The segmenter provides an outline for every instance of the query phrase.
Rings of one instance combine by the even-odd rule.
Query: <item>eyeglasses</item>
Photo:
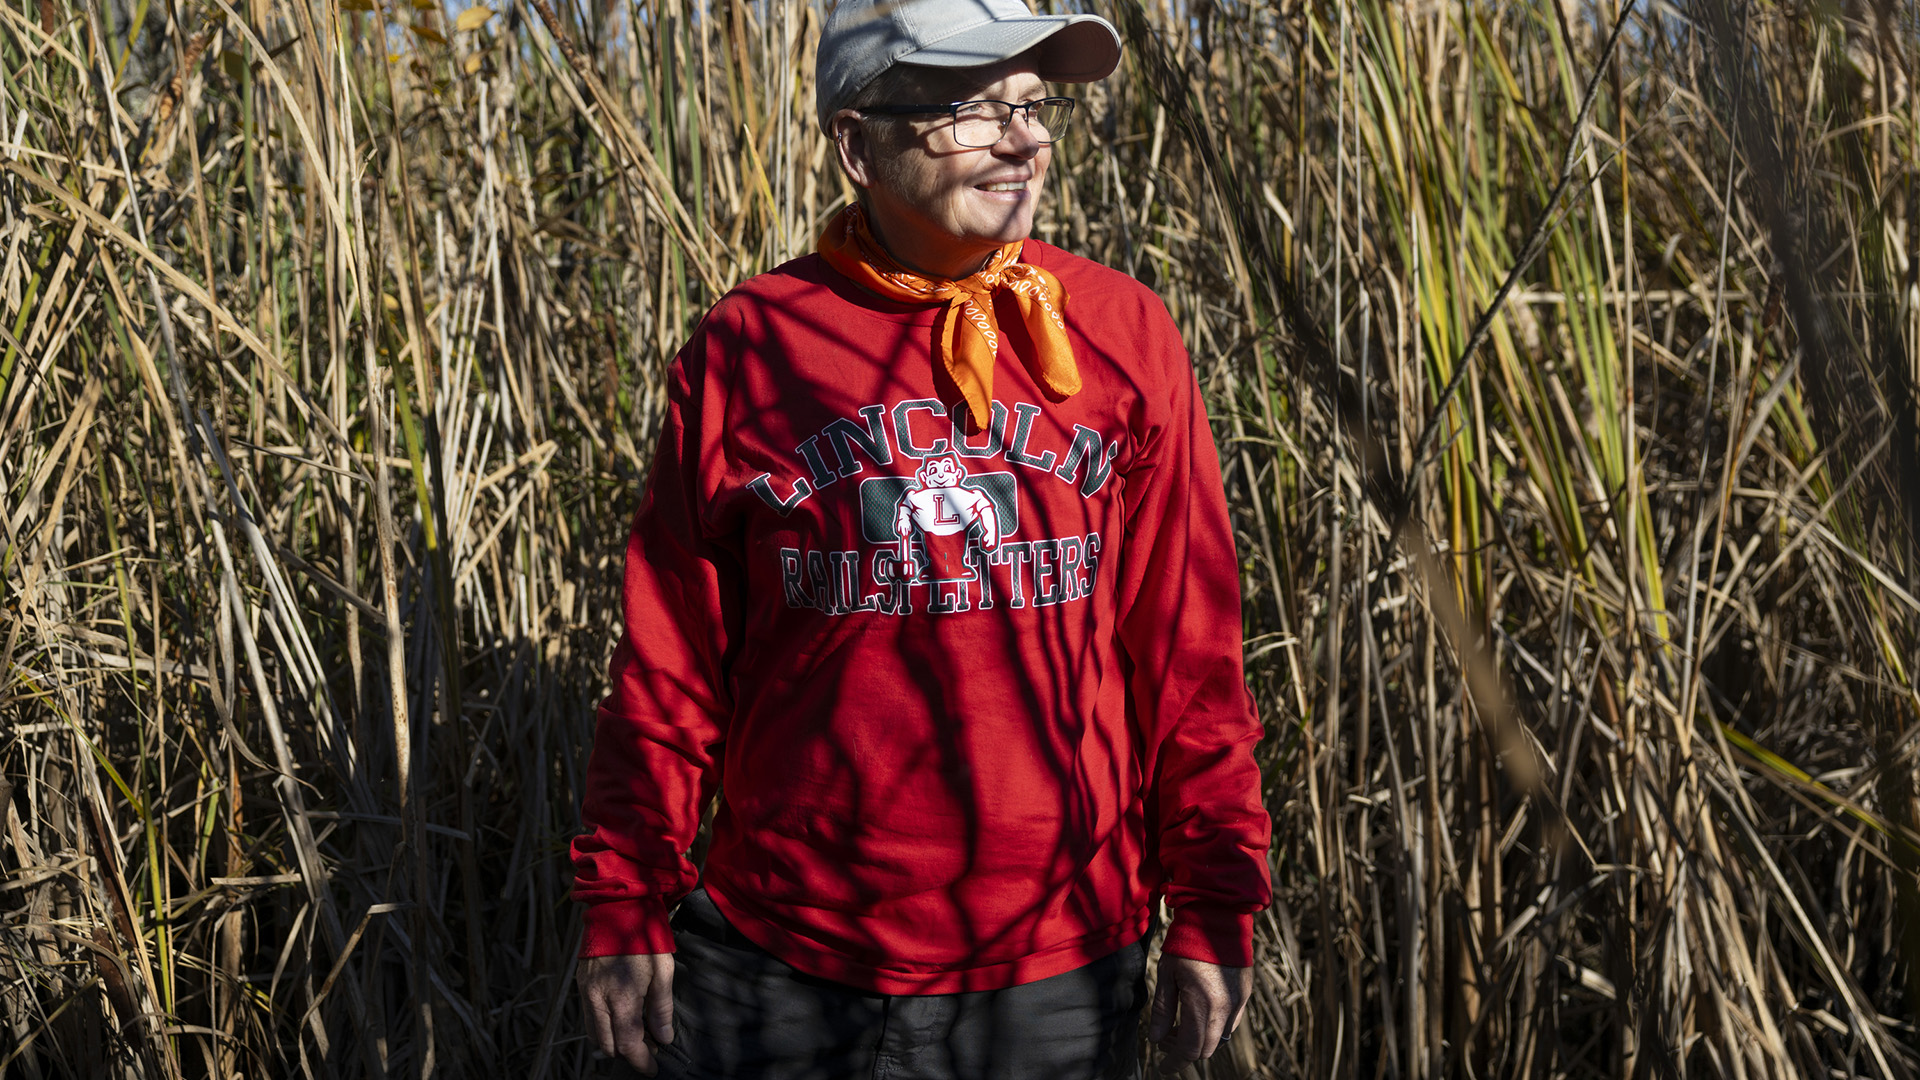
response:
[[[992,147],[1002,139],[1016,112],[1024,112],[1028,130],[1039,144],[1046,145],[1057,141],[1065,131],[1075,106],[1075,100],[1067,97],[1049,97],[1024,103],[988,99],[964,101],[947,104],[907,104],[866,106],[859,109],[860,113],[879,115],[924,115],[947,114],[951,116],[953,135],[959,146],[972,148]]]

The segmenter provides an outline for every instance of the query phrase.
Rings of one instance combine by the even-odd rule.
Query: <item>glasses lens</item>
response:
[[[1035,104],[1030,111],[1030,126],[1035,139],[1043,143],[1049,143],[1058,139],[1065,133],[1071,116],[1073,103],[1065,99],[1046,99]]]
[[[1014,108],[1003,102],[991,101],[978,101],[961,104],[954,112],[954,137],[959,146],[978,148],[994,146],[1005,134]],[[1019,107],[1027,114],[1026,120],[1031,136],[1040,143],[1052,143],[1064,134],[1073,109],[1073,100],[1064,98],[1051,98]]]
[[[967,147],[988,147],[997,143],[1004,133],[1010,113],[1008,106],[998,102],[969,102],[960,106],[954,113],[954,137],[959,145]]]

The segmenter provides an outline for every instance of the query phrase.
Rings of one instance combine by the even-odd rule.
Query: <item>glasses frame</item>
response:
[[[1065,105],[1067,121],[1070,121],[1078,99],[1062,96],[1051,96],[1020,103],[994,99],[972,99],[944,104],[885,104],[866,106],[855,110],[863,115],[902,116],[946,114],[957,129],[958,112],[962,107],[978,104],[996,104],[1006,106],[1008,110],[999,135],[993,142],[978,147],[960,143],[956,133],[954,140],[956,144],[971,149],[986,148],[996,145],[1004,138],[1017,113],[1025,112],[1029,133],[1035,132],[1034,110],[1043,105]],[[1059,133],[1050,133],[1050,137],[1042,139],[1035,135],[1036,141],[1041,145],[1051,145],[1058,141]]]

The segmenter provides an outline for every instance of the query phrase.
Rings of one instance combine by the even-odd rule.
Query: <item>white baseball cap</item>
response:
[[[950,68],[990,66],[1039,46],[1038,75],[1049,82],[1081,83],[1099,80],[1112,72],[1120,60],[1121,40],[1113,25],[1099,16],[1084,14],[1037,16],[1020,0],[839,0],[829,15],[819,43],[816,62],[816,104],[820,125],[826,129],[830,117],[880,74],[895,64]]]

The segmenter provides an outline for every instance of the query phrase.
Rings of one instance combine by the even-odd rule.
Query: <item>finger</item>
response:
[[[1164,1052],[1159,1065],[1160,1074],[1169,1076],[1179,1073],[1198,1059],[1199,1038],[1202,1015],[1197,1009],[1196,989],[1183,983],[1174,987],[1168,1006],[1169,1015],[1177,1013],[1177,1022],[1169,1023],[1167,1033],[1158,1043]]]
[[[584,1006],[588,1017],[590,1032],[598,1049],[604,1054],[612,1055],[617,1052],[614,1037],[612,1021],[604,998],[598,992],[583,990]]]
[[[1180,1023],[1175,1034],[1173,1053],[1185,1063],[1203,1059],[1208,1055],[1219,1034],[1218,1018],[1209,996],[1201,986],[1182,986],[1179,996]]]
[[[1229,973],[1229,977],[1207,985],[1204,990],[1205,1035],[1200,1055],[1202,1059],[1209,1058],[1223,1046],[1229,1033],[1237,1022],[1244,998],[1237,991],[1238,984]]]
[[[656,1070],[653,1048],[646,1037],[640,1008],[631,1007],[615,1018],[615,1036],[618,1043],[618,1053],[642,1075],[653,1076]]]
[[[653,1049],[643,1041],[638,1043],[621,1056],[637,1071],[644,1076],[653,1077],[657,1072]]]
[[[1176,997],[1175,979],[1171,971],[1164,964],[1161,969],[1150,1011],[1148,1038],[1149,1043],[1160,1044],[1173,1029]]]
[[[656,1041],[662,1044],[671,1044],[674,1040],[674,1001],[672,991],[674,962],[671,956],[664,956],[660,960],[646,993],[645,1012],[646,1027]]]
[[[604,995],[612,1031],[610,1052],[621,1057],[645,1075],[652,1075],[654,1071],[652,1048],[647,1041],[643,1021],[643,987],[638,989],[629,981],[615,992]]]
[[[1230,1009],[1223,1029],[1227,1034],[1237,1030],[1247,1010],[1250,995],[1236,994],[1230,1000]]]

